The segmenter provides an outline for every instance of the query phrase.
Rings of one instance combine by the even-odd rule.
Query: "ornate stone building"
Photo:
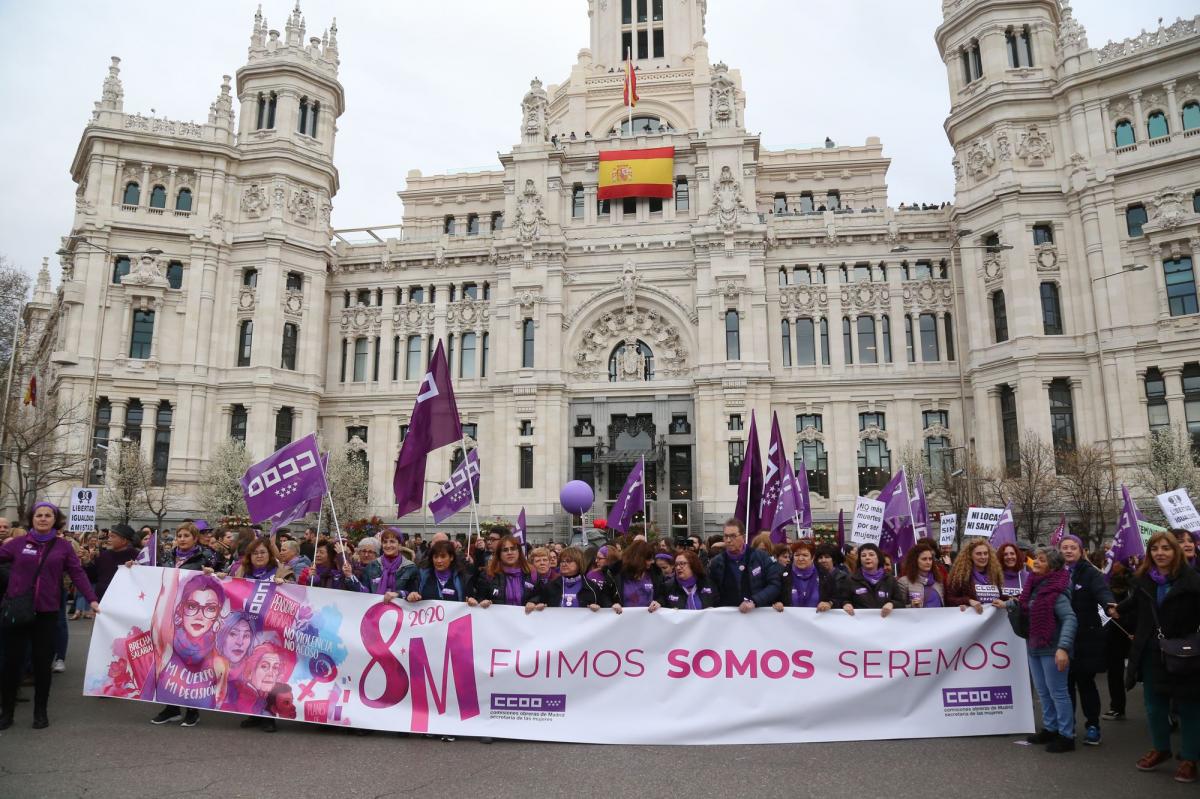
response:
[[[635,460],[646,457],[652,519],[675,534],[712,527],[731,510],[752,410],[766,444],[771,411],[778,412],[786,445],[808,469],[818,519],[829,519],[883,482],[905,452],[919,452],[948,469],[973,451],[981,467],[1004,468],[1026,431],[1063,445],[1112,439],[1119,461],[1128,462],[1152,424],[1186,423],[1200,433],[1200,318],[1191,259],[1200,246],[1200,32],[1194,19],[1094,51],[1070,8],[1057,0],[946,0],[936,43],[945,57],[952,105],[945,129],[955,150],[956,202],[936,208],[889,207],[882,142],[770,152],[745,127],[740,73],[709,58],[703,0],[588,0],[592,39],[562,84],[533,82],[522,102],[517,141],[490,171],[407,177],[402,225],[331,231],[328,214],[340,179],[333,160],[336,120],[344,108],[335,28],[309,39],[297,8],[280,35],[256,15],[247,63],[222,85],[205,124],[182,123],[124,112],[116,58],[71,167],[79,190],[58,293],[39,291],[41,324],[54,341],[39,366],[60,398],[95,408],[92,481],[102,481],[108,443],[133,437],[180,492],[179,516],[190,511],[201,469],[222,436],[242,437],[256,458],[315,428],[335,450],[360,450],[369,464],[373,510],[390,517],[392,467],[431,348],[441,339],[449,350],[460,410],[482,457],[482,513],[511,516],[526,506],[535,530],[563,524],[556,493],[566,479],[588,479],[602,501],[614,497]],[[653,147],[674,148],[675,199],[597,200],[600,152]],[[642,98],[630,126],[622,101],[622,54],[633,50]],[[447,450],[428,477],[445,478],[453,454]]]

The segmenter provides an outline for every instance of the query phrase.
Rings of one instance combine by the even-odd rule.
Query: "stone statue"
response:
[[[522,132],[524,144],[536,144],[543,143],[549,139],[547,119],[548,97],[539,79],[535,78],[530,85],[530,90],[523,99],[522,103],[523,121]]]
[[[723,63],[719,63],[713,67],[713,75],[710,92],[711,120],[711,126],[715,128],[736,127],[736,86],[728,74],[728,67]]]
[[[538,193],[533,180],[527,179],[524,190],[518,202],[516,226],[518,240],[524,243],[532,243],[540,237],[542,226],[548,221],[544,211],[542,198]]]
[[[719,229],[728,231],[735,230],[738,226],[740,213],[746,209],[742,194],[740,182],[736,180],[729,166],[722,166],[720,181],[714,192],[714,199],[710,214],[714,219],[714,223]]]

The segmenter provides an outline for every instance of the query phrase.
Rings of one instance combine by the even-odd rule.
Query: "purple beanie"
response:
[[[667,553],[659,553],[654,556],[654,560],[665,560],[672,563],[674,562],[673,556]]]
[[[1066,533],[1059,542],[1060,549],[1063,542],[1069,540],[1074,541],[1079,547],[1082,552],[1085,549],[1082,540],[1077,535],[1070,533]]]

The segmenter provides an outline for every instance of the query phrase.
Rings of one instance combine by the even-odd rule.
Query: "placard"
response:
[[[96,530],[97,505],[99,497],[99,490],[90,488],[77,488],[72,491],[68,520],[68,531],[73,533],[82,532],[90,532]]]
[[[1157,500],[1167,520],[1170,527],[1189,531],[1200,531],[1200,515],[1197,511],[1185,488],[1181,488],[1174,491],[1158,495]]]
[[[878,545],[881,539],[885,508],[885,503],[864,497],[857,497],[852,524],[850,542],[856,544],[870,543]]]
[[[998,522],[1005,512],[1003,508],[974,507],[969,509],[963,532],[963,538],[989,538]]]
[[[942,514],[940,521],[939,546],[954,546],[957,531],[957,514]]]

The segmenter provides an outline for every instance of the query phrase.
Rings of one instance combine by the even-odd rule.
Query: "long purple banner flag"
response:
[[[441,487],[438,494],[428,505],[436,523],[440,524],[455,514],[471,506],[474,494],[478,490],[480,478],[480,469],[477,449],[471,449],[464,460],[453,472],[448,480]]]
[[[315,434],[310,434],[289,444],[262,461],[250,467],[240,481],[244,494],[251,522],[257,524],[289,511],[325,494],[328,489]]]
[[[453,391],[448,362],[441,342],[439,341],[429,367],[419,387],[409,424],[409,428],[397,460],[393,483],[399,517],[418,510],[422,507],[427,456],[434,450],[462,440],[462,428]]]
[[[759,515],[760,500],[763,490],[763,478],[755,415],[752,410],[750,429],[740,477],[735,516],[746,525],[747,543],[761,530]]]
[[[622,533],[627,532],[635,514],[644,509],[645,501],[645,475],[644,460],[639,460],[630,473],[607,519],[607,527]]]

